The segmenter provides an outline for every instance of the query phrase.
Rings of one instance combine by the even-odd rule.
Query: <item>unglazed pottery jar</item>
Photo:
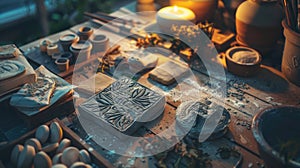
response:
[[[282,27],[281,26],[281,21],[283,17],[282,12],[282,7],[278,4],[277,0],[247,0],[240,5],[237,10],[236,15],[236,25],[237,35],[236,39],[239,44],[253,48],[259,51],[263,55],[271,51],[275,44],[281,34]]]
[[[89,59],[90,57],[91,52],[92,48],[92,43],[88,41],[80,41],[77,43],[73,43],[70,47],[70,51],[73,53],[74,59],[76,62],[83,62]]]
[[[218,0],[170,0],[170,5],[184,7],[192,10],[196,15],[196,21],[199,22],[203,22],[207,20],[210,21],[214,18],[215,12],[217,9],[218,4]]]
[[[283,53],[282,64],[281,69],[282,67],[282,71],[289,81],[290,81],[299,86],[300,86],[300,33],[298,33],[292,30],[287,24],[285,20],[282,23],[282,24],[284,28],[284,35],[286,39]]]

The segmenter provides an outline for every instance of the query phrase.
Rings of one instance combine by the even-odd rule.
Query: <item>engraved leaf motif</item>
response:
[[[115,82],[110,86],[110,90],[113,91],[123,91],[129,88],[130,87],[132,87],[135,83],[131,80],[127,78],[123,78],[119,80],[120,81]]]
[[[135,89],[132,93],[131,97],[135,103],[144,107],[148,107],[147,106],[151,105],[151,99],[153,99],[153,100],[158,98],[155,94],[151,94],[151,92],[147,91],[146,88],[139,88]]]
[[[133,118],[129,115],[126,113],[125,109],[121,108],[116,108],[115,105],[112,109],[104,113],[103,114],[103,118],[106,118],[104,119],[115,127],[120,130],[124,130],[126,128],[133,122]]]
[[[108,111],[111,107],[112,106],[114,105],[114,102],[111,94],[109,93],[107,94],[99,94],[96,98],[96,100],[99,104],[98,108],[99,107],[101,111]]]
[[[99,108],[98,104],[92,103],[86,103],[82,105],[82,106],[86,108],[90,111],[96,113],[94,112],[99,112],[100,111]]]

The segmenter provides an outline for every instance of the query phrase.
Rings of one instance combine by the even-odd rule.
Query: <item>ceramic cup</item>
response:
[[[65,58],[58,58],[57,60],[56,58],[55,64],[56,64],[58,69],[61,71],[67,71],[69,68],[69,59]]]
[[[70,50],[73,54],[74,58],[74,61],[79,62],[83,62],[89,59],[90,57],[91,52],[92,48],[92,46],[91,42],[87,41],[80,41],[77,43],[75,43],[70,46]]]
[[[51,44],[52,43],[49,39],[45,39],[41,41],[40,40],[39,48],[40,46],[40,51],[46,53],[47,51],[47,46]]]
[[[79,36],[78,36],[75,34],[66,34],[62,36],[59,39],[59,41],[64,51],[69,51],[69,49],[71,45],[71,44],[75,43],[79,41]]]
[[[93,28],[86,26],[82,26],[84,27],[80,27],[77,33],[80,39],[80,41],[84,41],[88,40],[93,33],[94,32]]]
[[[94,53],[101,52],[105,52],[109,47],[109,38],[108,40],[107,36],[100,34],[98,35],[96,35],[91,38],[91,43],[92,41],[93,48],[92,52]]]
[[[59,50],[59,49],[58,45],[54,43],[52,43],[48,45],[47,48],[47,55],[51,56],[51,58],[53,54],[61,52]]]
[[[282,23],[282,24],[284,28],[284,35],[286,39],[283,53],[282,64],[281,69],[282,67],[282,71],[287,78],[288,80],[297,85],[300,86],[300,33],[298,33],[291,29],[287,24],[285,20]]]
[[[70,62],[68,63],[73,64],[74,64],[74,60],[73,55],[71,52],[65,52],[61,53],[60,59],[61,58],[65,58],[69,59]]]

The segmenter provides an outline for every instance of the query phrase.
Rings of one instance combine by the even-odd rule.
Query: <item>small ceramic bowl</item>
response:
[[[260,54],[255,50],[251,48],[238,46],[239,47],[233,47],[227,50],[225,54],[226,55],[225,59],[226,57],[227,70],[232,73],[239,76],[246,77],[255,75],[255,74],[259,71],[262,58]]]
[[[65,58],[58,58],[58,60],[57,58],[55,62],[56,64],[58,69],[63,72],[63,71],[67,71],[69,68],[69,59]]]
[[[52,42],[52,41],[48,40],[50,39],[45,39],[41,41],[40,40],[39,48],[40,46],[40,51],[46,53],[47,51],[47,46],[53,43]]]
[[[71,45],[71,44],[75,43],[79,41],[79,36],[75,34],[64,34],[66,35],[62,35],[59,39],[59,41],[64,51],[69,51],[69,49]]]
[[[90,57],[91,51],[93,47],[91,42],[87,41],[80,41],[77,43],[73,43],[70,47],[70,51],[73,53],[74,59],[76,62],[82,62],[87,61]]]
[[[51,56],[51,58],[53,54],[61,52],[59,50],[59,49],[58,45],[54,43],[52,43],[48,45],[47,48],[47,55]]]
[[[80,38],[81,42],[82,41],[88,40],[91,35],[92,35],[94,31],[93,28],[86,26],[82,26],[84,27],[80,27],[77,33]]]
[[[265,162],[268,167],[273,168],[282,167],[299,168],[300,166],[300,106],[279,106],[275,107],[270,107],[263,110],[256,114],[253,120],[252,125],[252,129],[253,135],[258,145],[260,154],[262,158]]]
[[[106,35],[100,34],[96,35],[95,35],[90,39],[93,45],[93,51],[92,51],[93,53],[102,52],[106,51],[109,47],[109,40]]]

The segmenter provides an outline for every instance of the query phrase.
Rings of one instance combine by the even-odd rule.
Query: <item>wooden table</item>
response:
[[[243,156],[241,167],[260,167],[264,164],[259,155],[258,148],[251,131],[251,125],[253,116],[261,110],[267,107],[279,105],[300,105],[300,88],[286,80],[286,79],[280,71],[267,65],[262,65],[262,69],[258,75],[248,78],[241,78],[226,72],[227,95],[224,106],[229,112],[231,116],[231,121],[229,125],[229,130],[226,135],[221,138],[211,141],[207,141],[202,144],[200,148],[203,152],[208,153],[213,167],[233,167],[237,162],[236,158],[222,159],[217,153],[218,148],[227,147],[235,149]],[[94,143],[91,139],[91,135],[87,135],[76,118],[76,113],[62,120],[71,127],[82,138],[88,143],[92,145],[101,155],[116,166],[143,167],[156,167],[159,161],[154,157],[132,158],[113,154]],[[142,126],[138,130],[134,135],[144,137],[153,136],[168,128],[170,122],[174,121],[177,107],[180,105],[180,102],[175,102],[172,97],[168,97],[164,112],[161,117]],[[216,103],[224,100],[219,100],[211,93],[208,85],[209,79],[208,75],[201,71],[193,71],[200,87],[203,92],[200,97]],[[68,30],[47,37],[48,39],[57,40],[60,35],[69,32],[76,33],[79,27],[86,25],[96,28],[98,27],[90,21],[72,27]],[[138,79],[138,82],[150,88],[154,87],[162,87],[149,81],[148,76],[148,72]],[[72,74],[63,77],[69,82],[77,83],[88,79],[84,73],[76,73],[76,78],[78,81],[72,81]],[[36,47],[40,39],[24,46],[20,48],[25,52],[25,55],[37,49]],[[134,3],[111,14],[115,16],[123,16],[129,13],[127,10],[134,10]],[[108,85],[114,81],[114,79],[105,75],[100,73],[100,78],[105,80],[102,86],[97,89],[101,90]],[[119,36],[109,31],[103,31],[111,40]],[[159,56],[159,64],[171,59],[165,56]],[[219,55],[215,59],[224,63],[224,58]],[[183,82],[185,86],[192,88],[194,87],[191,83]],[[154,19],[145,17],[145,22],[149,23]],[[127,43],[121,43],[122,48],[126,48]],[[176,86],[170,90],[181,89]],[[83,101],[77,98],[78,103]],[[134,148],[139,144],[133,144]],[[174,159],[169,160],[174,163]]]

